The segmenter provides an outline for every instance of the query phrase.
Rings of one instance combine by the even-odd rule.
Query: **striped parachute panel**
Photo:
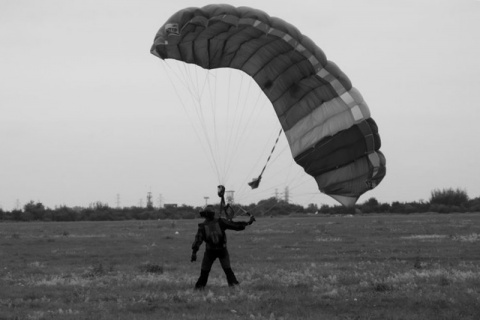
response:
[[[346,75],[332,62],[327,60],[322,50],[292,25],[278,18],[272,17],[262,11],[246,7],[235,7],[227,5],[209,5],[202,8],[189,8],[178,11],[158,31],[150,52],[162,59],[174,59],[197,65],[206,69],[231,68],[241,70],[253,78],[271,102],[287,138],[294,159],[310,175],[314,177],[321,192],[331,196],[347,207],[354,205],[360,195],[378,185],[386,174],[385,157],[379,150],[381,144],[376,124],[370,116],[369,108],[358,91],[354,88]]]

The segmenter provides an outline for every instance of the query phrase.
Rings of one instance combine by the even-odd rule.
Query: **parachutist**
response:
[[[206,242],[206,247],[201,266],[201,273],[195,285],[195,289],[202,289],[206,286],[211,268],[215,260],[218,258],[225,273],[227,280],[229,286],[234,286],[239,284],[239,283],[231,267],[229,253],[227,249],[227,239],[225,230],[231,230],[240,231],[245,229],[247,225],[251,225],[255,219],[251,215],[250,222],[245,222],[241,221],[237,222],[221,218],[216,218],[213,206],[207,206],[199,215],[205,219],[203,223],[198,224],[198,229],[192,247],[191,263],[196,261],[196,255],[202,243]]]

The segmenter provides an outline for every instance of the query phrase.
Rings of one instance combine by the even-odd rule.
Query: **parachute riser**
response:
[[[237,206],[238,210],[233,209],[233,202],[228,204],[225,200],[225,188],[222,184],[217,187],[217,193],[220,198],[220,216],[224,215],[227,220],[231,220],[235,217],[244,215],[247,216],[252,217],[252,214],[247,211],[240,206]]]

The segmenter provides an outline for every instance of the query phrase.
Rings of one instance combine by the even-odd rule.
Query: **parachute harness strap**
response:
[[[259,185],[263,174],[266,168],[268,163],[271,158],[276,146],[283,131],[282,127],[279,131],[277,138],[271,151],[263,168],[259,176],[255,180],[255,178],[249,183],[248,184],[252,189],[256,189]]]

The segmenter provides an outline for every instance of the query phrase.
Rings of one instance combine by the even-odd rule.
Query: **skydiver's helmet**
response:
[[[204,210],[200,212],[200,216],[202,217],[210,220],[214,218],[215,217],[215,213],[214,208],[212,205],[207,205],[204,209]]]

